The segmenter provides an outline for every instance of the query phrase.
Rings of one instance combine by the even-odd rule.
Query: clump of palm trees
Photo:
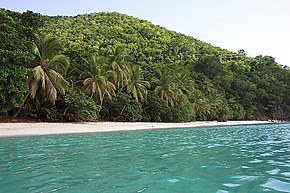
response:
[[[109,63],[107,63],[103,58],[93,55],[89,59],[83,58],[84,64],[78,69],[72,69],[78,73],[76,84],[81,82],[83,91],[91,97],[96,99],[99,103],[100,107],[102,107],[103,102],[106,97],[110,99],[116,95],[116,90],[126,88],[127,92],[131,95],[134,100],[141,101],[145,99],[147,95],[147,89],[150,85],[148,81],[144,80],[143,73],[140,67],[136,65],[130,69],[125,65],[123,60],[124,54],[119,46],[115,48],[112,48]],[[27,78],[28,91],[25,98],[18,110],[14,115],[15,118],[22,109],[28,98],[35,99],[37,95],[39,97],[45,101],[49,101],[54,105],[57,99],[58,92],[64,96],[69,87],[69,82],[64,79],[69,65],[69,58],[61,54],[63,48],[60,42],[56,39],[50,36],[40,35],[36,35],[36,40],[33,44],[32,50],[36,57],[35,65],[32,69],[28,79]]]
[[[112,49],[112,54],[109,55],[109,59],[104,58],[100,56],[93,55],[88,59],[83,59],[84,65],[79,66],[79,69],[75,70],[79,73],[78,81],[82,83],[82,90],[92,97],[98,100],[101,109],[105,98],[111,99],[116,96],[116,91],[121,91],[126,92],[131,95],[133,100],[140,101],[144,100],[147,95],[147,90],[150,86],[150,83],[144,79],[143,72],[139,66],[135,65],[131,66],[125,63],[124,58],[124,54],[119,46],[115,49]]]
[[[110,78],[114,78],[117,76],[116,75],[115,71],[108,69],[108,66],[102,61],[94,55],[89,59],[90,60],[84,59],[85,64],[84,67],[83,72],[80,73],[79,78],[81,81],[83,85],[83,89],[84,91],[89,93],[91,97],[95,97],[99,100],[100,104],[101,107],[104,99],[107,95],[110,99],[117,94],[115,94],[116,87],[114,83]]]
[[[111,100],[119,91],[128,94],[132,99],[139,103],[146,100],[148,90],[153,91],[155,95],[164,100],[168,108],[175,108],[183,104],[190,104],[195,112],[191,113],[203,117],[210,117],[217,116],[217,109],[221,107],[224,103],[221,96],[208,90],[209,98],[204,95],[197,97],[200,92],[196,87],[194,81],[186,71],[181,74],[175,74],[174,69],[167,65],[153,66],[154,75],[148,80],[145,79],[143,70],[140,65],[128,63],[126,59],[127,55],[122,46],[118,45],[115,47],[110,46],[106,57],[95,54],[93,54],[87,58],[82,59],[83,63],[71,66],[68,58],[62,54],[63,48],[60,42],[56,39],[50,36],[42,35],[37,35],[32,50],[36,57],[35,64],[27,80],[28,90],[23,102],[14,116],[17,116],[29,98],[47,101],[54,105],[58,98],[58,94],[65,95],[70,87],[77,87],[78,92],[82,92],[96,101],[99,106],[99,113],[102,109],[105,99]],[[65,80],[70,80],[70,84]],[[206,86],[205,90],[210,88]]]

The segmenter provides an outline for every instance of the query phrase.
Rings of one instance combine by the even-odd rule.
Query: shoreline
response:
[[[267,124],[272,122],[264,121],[230,121],[226,122],[206,121],[196,121],[198,122],[175,123],[166,123],[144,122],[94,122],[72,123],[50,123],[46,122],[30,123],[0,123],[0,137],[33,136],[49,135],[62,134],[87,133],[102,132],[123,131],[144,130],[153,129],[180,128],[199,127],[222,126],[246,125],[261,124]]]

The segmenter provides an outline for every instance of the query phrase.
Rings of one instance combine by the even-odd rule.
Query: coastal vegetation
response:
[[[228,119],[234,120],[255,119],[261,120],[274,119],[290,119],[290,71],[288,67],[279,65],[272,56],[263,56],[249,57],[243,49],[233,52],[223,49],[182,34],[174,32],[144,20],[118,13],[95,13],[73,16],[46,16],[28,11],[21,13],[0,9],[0,22],[0,116],[15,116],[25,118],[34,118],[50,121],[106,120],[117,121],[135,121],[180,122],[199,120],[215,120],[224,121]]]

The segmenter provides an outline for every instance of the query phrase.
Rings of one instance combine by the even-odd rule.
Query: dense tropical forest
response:
[[[118,13],[96,13],[73,16],[46,16],[28,11],[21,13],[0,9],[0,66],[0,115],[44,120],[49,121],[80,121],[84,120],[93,121],[102,120],[107,121],[146,121],[179,122],[201,120],[246,120],[289,119],[290,113],[290,72],[288,67],[279,65],[272,56],[264,56],[248,57],[244,50],[231,52],[182,34],[174,32],[140,19]]]

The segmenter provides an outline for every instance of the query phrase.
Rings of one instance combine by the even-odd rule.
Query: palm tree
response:
[[[198,117],[204,120],[207,119],[213,119],[218,118],[219,114],[221,114],[224,110],[225,112],[226,104],[224,98],[217,90],[213,89],[211,89],[210,93],[205,94],[198,90],[194,93],[193,100],[194,100],[193,105],[196,115],[198,115]]]
[[[41,35],[42,36],[36,35],[36,41],[33,43],[32,48],[33,53],[35,54],[37,58],[35,66],[32,70],[27,82],[29,90],[25,98],[17,112],[14,116],[15,117],[17,116],[25,103],[29,96],[34,99],[38,91],[41,91],[45,99],[47,99],[54,105],[57,98],[57,93],[59,92],[64,95],[68,87],[68,83],[63,77],[60,73],[64,74],[66,70],[69,65],[69,59],[65,56],[60,54],[63,48],[58,40],[49,36]]]
[[[211,112],[212,109],[208,99],[207,100],[204,96],[203,98],[200,98],[196,99],[194,103],[193,104],[194,109],[195,113],[199,119],[206,120],[206,117],[211,114],[212,110]]]
[[[139,101],[145,100],[143,99],[147,97],[147,88],[150,87],[150,83],[148,81],[144,80],[144,77],[143,77],[141,68],[138,66],[136,65],[131,68],[131,77],[128,83],[127,88],[127,92],[132,95],[135,100],[137,101],[141,100]]]
[[[184,73],[181,73],[177,75],[177,80],[181,90],[184,94],[189,96],[192,95],[195,89],[195,83],[191,77]]]
[[[103,101],[105,97],[106,96],[107,96],[111,99],[115,94],[116,87],[115,87],[114,83],[109,80],[109,77],[114,77],[116,72],[109,70],[107,65],[94,55],[88,60],[84,59],[86,66],[85,70],[80,74],[80,79],[82,80],[84,87],[85,90],[90,92],[91,96],[92,97],[96,96],[100,102],[100,106],[102,107]]]
[[[211,112],[211,104],[210,106],[209,101],[205,96],[203,92],[199,90],[195,90],[191,99],[193,104],[193,109],[194,109],[197,120],[206,120],[207,114],[208,116]]]
[[[172,81],[174,80],[173,76],[172,76],[165,71],[164,71],[160,73],[160,77],[156,82],[158,86],[156,86],[155,91],[156,94],[166,101],[169,106],[174,106],[177,104],[178,100],[178,93],[174,92],[174,89],[176,92],[176,85],[173,84],[176,84]]]
[[[128,84],[129,77],[130,71],[128,67],[124,64],[124,62],[126,55],[124,50],[122,46],[120,45],[115,46],[117,47],[111,47],[109,48],[111,53],[109,57],[110,59],[110,70],[114,71],[116,73],[114,77],[110,77],[111,80],[114,81],[115,84],[117,88],[119,88]]]
[[[211,80],[207,78],[206,78],[202,81],[200,81],[201,85],[201,90],[206,94],[204,95],[209,95],[212,91],[213,93],[214,87],[214,86]]]
[[[211,118],[218,118],[218,116],[221,112],[225,111],[226,105],[225,100],[224,102],[224,97],[220,94],[216,91],[218,90],[213,90],[208,97],[209,104],[211,105],[211,109],[210,114],[209,114]]]

